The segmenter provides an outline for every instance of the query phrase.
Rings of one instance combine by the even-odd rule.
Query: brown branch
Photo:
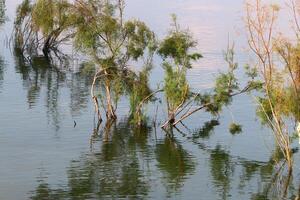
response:
[[[98,75],[102,73],[103,71],[104,70],[99,70],[101,71],[96,72],[94,76],[91,88],[91,95],[94,102],[95,109],[95,113],[96,112],[98,117],[98,121],[102,121],[101,114],[100,112],[98,100],[95,94],[94,93],[94,89],[96,82],[99,77]]]
[[[208,103],[206,104],[205,104],[189,112],[182,116],[176,121],[172,124],[173,126],[177,125],[177,124],[185,119],[191,115],[203,109],[203,108],[207,108],[206,107],[213,104],[214,103]]]
[[[177,120],[171,124],[173,126],[174,126],[181,122],[190,116],[199,111],[203,109],[208,107],[209,106],[214,104],[215,103],[211,102],[200,106],[191,111],[188,110],[185,114],[184,114]],[[249,83],[241,90],[235,93],[229,94],[229,97],[233,97],[247,92],[251,90],[251,84]],[[165,128],[168,124],[170,124],[170,119],[164,123],[161,127],[161,128]]]
[[[161,92],[165,91],[163,89],[159,89],[159,90],[153,92],[147,96],[140,102],[136,108],[136,113],[137,115],[140,111],[142,106],[143,106],[144,102],[150,99],[151,97],[160,92]]]

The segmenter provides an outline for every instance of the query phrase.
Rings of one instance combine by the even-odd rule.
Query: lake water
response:
[[[0,200],[39,199],[210,199],[261,199],[276,198],[274,188],[280,190],[283,186],[279,183],[274,187],[275,164],[273,159],[277,156],[270,130],[261,125],[255,114],[255,101],[251,95],[236,96],[231,106],[225,108],[218,120],[202,111],[184,121],[188,127],[180,126],[180,132],[174,131],[174,137],[167,137],[159,127],[154,127],[150,118],[148,124],[140,129],[133,128],[128,121],[128,102],[123,97],[118,109],[118,119],[108,134],[103,133],[98,136],[92,136],[94,125],[93,116],[94,112],[89,92],[91,78],[84,76],[72,69],[58,69],[48,64],[41,58],[35,60],[32,66],[26,65],[20,56],[6,45],[12,30],[15,9],[20,0],[6,0],[6,23],[0,27],[0,40],[1,44],[0,55]],[[242,18],[243,0],[201,0],[176,0],[172,1],[162,0],[127,0],[126,18],[138,18],[144,21],[161,37],[166,34],[170,23],[170,13],[176,13],[182,26],[190,29],[198,40],[198,48],[205,57],[187,74],[193,90],[209,89],[213,84],[212,80],[220,70],[224,70],[226,66],[222,57],[222,50],[226,48],[228,37],[236,41],[238,62],[243,63],[248,59],[244,51],[246,44],[243,34]],[[298,153],[296,153],[293,178],[288,188],[288,198],[293,199],[297,196],[300,183]],[[153,86],[162,81],[160,61],[156,60],[151,80]],[[236,135],[229,134],[228,127],[233,120],[243,125],[243,133]],[[162,109],[158,114],[158,121],[166,120],[166,114]],[[155,112],[156,105],[149,105],[149,116]]]

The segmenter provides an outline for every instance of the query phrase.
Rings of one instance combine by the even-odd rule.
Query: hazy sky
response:
[[[156,32],[160,38],[167,33],[170,26],[171,20],[170,15],[173,13],[178,16],[178,20],[182,27],[190,30],[198,41],[198,47],[201,52],[207,54],[222,54],[222,51],[227,47],[228,37],[236,42],[236,49],[240,50],[246,48],[247,44],[244,31],[243,18],[244,0],[126,0],[126,14],[127,18],[137,18],[146,22],[150,28]],[[23,0],[6,0],[7,10],[7,14],[12,21],[16,6]],[[284,30],[290,30],[289,25],[284,18],[285,22],[281,24],[285,26]],[[269,0],[273,3],[278,0]],[[216,63],[212,63],[212,65],[216,65]],[[284,0],[279,1],[284,3]]]

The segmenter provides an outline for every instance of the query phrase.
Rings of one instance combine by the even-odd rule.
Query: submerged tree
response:
[[[175,14],[173,17],[173,28],[170,32],[168,36],[161,42],[158,52],[164,60],[162,64],[165,72],[164,87],[165,96],[167,105],[168,121],[162,126],[164,127],[175,122],[175,118],[181,110],[183,106],[189,98],[190,94],[190,89],[186,77],[187,70],[192,67],[192,61],[196,61],[202,57],[200,53],[191,53],[191,50],[196,47],[197,43],[196,42],[188,31],[181,30],[177,22]]]
[[[250,47],[257,59],[256,67],[260,73],[260,78],[264,81],[262,92],[263,96],[258,97],[259,106],[258,113],[264,123],[267,123],[273,131],[276,143],[279,147],[287,161],[289,167],[292,167],[292,153],[291,146],[292,138],[295,128],[290,127],[290,119],[295,122],[299,122],[300,111],[299,106],[299,75],[300,71],[299,64],[299,49],[298,44],[294,45],[282,36],[276,35],[275,28],[278,14],[280,10],[278,5],[265,5],[259,0],[255,0],[254,3],[248,3],[246,7],[247,14],[246,17],[246,26],[248,33],[248,42]],[[293,9],[295,9],[294,1],[291,0]]]
[[[42,51],[45,56],[48,57],[51,51],[58,53],[58,47],[63,43],[68,41],[73,35],[71,29],[75,22],[72,10],[72,5],[66,0],[38,0],[33,3],[29,0],[24,0],[17,8],[16,18],[14,25],[14,36],[15,44],[20,48],[24,55],[29,56],[35,55],[39,54],[39,51]]]
[[[116,113],[117,105],[120,95],[125,94],[130,85],[127,81],[132,79],[134,73],[129,67],[129,63],[137,60],[145,55],[151,56],[155,49],[155,41],[154,34],[143,22],[136,20],[131,20],[125,21],[123,17],[124,3],[122,0],[116,1],[90,1],[80,0],[75,2],[76,17],[79,24],[76,28],[75,37],[75,41],[77,48],[86,53],[90,56],[95,66],[95,75],[91,92],[100,121],[102,119],[100,115],[98,98],[94,91],[96,85],[100,86],[104,91],[104,95],[100,97],[101,103],[106,112],[107,120],[116,119]]]
[[[158,52],[164,59],[163,66],[165,70],[165,82],[164,89],[167,103],[168,119],[162,126],[162,128],[166,128],[169,126],[175,126],[182,121],[200,110],[204,110],[216,116],[221,111],[223,107],[231,103],[233,97],[240,94],[250,91],[260,86],[260,82],[256,80],[255,71],[248,69],[246,71],[249,79],[246,85],[242,88],[239,87],[239,82],[235,75],[238,65],[235,61],[234,45],[228,47],[224,54],[224,58],[228,66],[228,70],[219,74],[215,81],[215,85],[209,93],[200,92],[196,93],[191,91],[186,76],[186,71],[192,67],[192,62],[196,61],[202,57],[200,53],[191,53],[191,50],[196,47],[196,43],[191,36],[189,32],[180,30],[175,17],[173,19],[175,28],[171,31],[169,36],[161,43]]]
[[[161,91],[163,90],[159,90],[152,92],[149,86],[149,76],[152,68],[153,67],[150,66],[146,67],[140,72],[132,78],[131,82],[130,97],[130,102],[131,114],[132,122],[140,126],[146,121],[147,121],[147,118],[143,112],[142,113],[143,105],[145,104],[152,100],[156,100],[154,96],[156,93]]]

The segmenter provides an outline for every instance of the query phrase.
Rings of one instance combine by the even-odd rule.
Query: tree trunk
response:
[[[108,120],[113,120],[117,118],[117,116],[116,116],[112,101],[111,94],[111,84],[109,79],[108,81],[108,77],[106,77],[105,86],[106,97],[107,109],[106,116]],[[104,70],[105,75],[107,76],[108,74],[106,70]]]
[[[168,126],[172,127],[174,122],[175,122],[175,113],[170,111],[168,111],[169,115],[168,113],[168,119],[161,127],[161,128],[166,129],[167,129]]]
[[[94,104],[96,114],[97,112],[98,122],[102,122],[101,114],[100,111],[99,106],[98,99],[94,93],[94,88],[96,84],[96,79],[97,81],[98,74],[100,74],[100,72],[97,72],[94,76],[93,82],[91,88],[91,94]]]
[[[48,55],[50,51],[50,42],[53,34],[51,33],[47,38],[44,43],[42,50],[45,57],[48,57]]]
[[[300,66],[298,66],[298,69],[296,71],[296,82],[295,80],[296,84],[296,87],[298,90],[299,93],[300,83]]]

